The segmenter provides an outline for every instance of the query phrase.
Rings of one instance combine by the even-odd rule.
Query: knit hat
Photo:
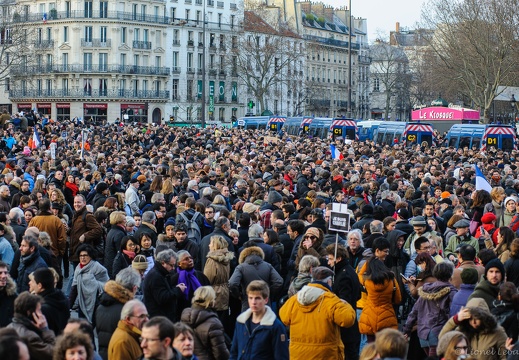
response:
[[[357,194],[359,194],[363,193],[364,189],[362,186],[359,185],[354,188],[354,192]]]
[[[165,229],[169,226],[173,226],[174,228],[175,224],[175,219],[173,217],[169,217],[171,218],[168,218],[164,225],[164,229]]]
[[[409,218],[409,211],[405,208],[399,208],[397,212],[398,216],[406,220]]]
[[[104,182],[99,182],[96,187],[96,192],[100,194],[104,191],[108,189],[108,184],[107,184]]]
[[[489,224],[496,220],[496,216],[491,212],[489,212],[485,214],[481,217],[481,222],[484,224]]]
[[[257,206],[252,203],[245,203],[242,209],[244,213],[248,213],[250,214],[256,212],[258,208],[258,206]]]
[[[498,259],[496,258],[491,260],[485,265],[485,276],[486,276],[488,271],[492,268],[496,268],[499,269],[504,279],[505,271],[505,269],[503,263]]]
[[[479,278],[479,274],[477,270],[473,268],[462,268],[462,271],[460,276],[463,284],[475,284],[478,282]]]
[[[427,226],[427,223],[424,217],[422,216],[415,216],[410,222],[411,225],[414,226]]]
[[[362,207],[361,212],[364,215],[372,215],[374,211],[374,210],[373,206],[369,204],[367,204]]]
[[[133,268],[137,270],[146,270],[148,267],[148,263],[146,257],[143,255],[137,255],[132,262],[132,268]]]
[[[447,348],[452,339],[456,336],[464,336],[464,334],[459,331],[454,330],[452,331],[446,332],[439,340],[436,350],[437,355],[444,355],[447,350]]]
[[[51,205],[52,209],[61,210],[63,210],[63,205],[59,203],[55,202],[54,201]]]
[[[507,203],[512,200],[517,203],[518,201],[516,197],[514,196],[510,196],[506,198],[503,204],[504,204],[505,207]]]
[[[273,204],[277,203],[282,202],[282,196],[276,191],[272,191],[268,194],[267,201],[269,204]]]
[[[305,235],[311,235],[316,237],[317,239],[320,236],[319,229],[314,227],[311,227],[306,230]]]
[[[441,197],[442,199],[447,198],[452,195],[451,194],[451,193],[447,191],[444,191],[441,193]]]
[[[312,279],[317,281],[321,281],[326,279],[326,278],[334,276],[334,272],[330,269],[326,267],[322,266],[321,266],[314,268],[312,271]]]

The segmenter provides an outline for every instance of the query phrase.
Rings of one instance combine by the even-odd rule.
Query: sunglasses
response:
[[[304,239],[308,239],[308,238],[314,241],[317,240],[317,237],[312,235],[306,235],[305,234]]]

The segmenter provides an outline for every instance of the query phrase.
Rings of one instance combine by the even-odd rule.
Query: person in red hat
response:
[[[497,229],[495,225],[497,217],[492,213],[488,212],[481,217],[481,221],[482,225],[476,229],[475,237],[478,239],[481,237],[486,237],[490,236],[494,244],[496,247],[498,243],[497,236],[498,232],[496,231]],[[485,231],[482,233],[481,228]]]

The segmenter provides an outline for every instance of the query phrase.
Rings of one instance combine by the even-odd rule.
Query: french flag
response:
[[[490,193],[492,189],[491,185],[489,183],[477,165],[475,165],[476,185],[476,190],[485,190]]]
[[[341,160],[345,158],[344,157],[340,151],[332,144],[330,144],[330,148],[332,159],[337,159]]]
[[[41,142],[37,128],[37,126],[34,126],[34,131],[32,140],[33,140],[31,145],[31,149],[36,149],[41,146]]]

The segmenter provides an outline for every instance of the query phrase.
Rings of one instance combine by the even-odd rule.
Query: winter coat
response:
[[[14,329],[27,345],[31,359],[46,360],[52,360],[54,347],[56,338],[54,332],[48,328],[42,330],[34,326],[31,319],[28,318],[19,314],[15,314],[12,323],[6,327]]]
[[[470,268],[476,269],[478,272],[478,282],[484,274],[485,270],[483,266],[475,264],[473,261],[464,261],[460,263],[460,264],[454,271],[450,282],[457,288],[459,289],[462,283],[461,277],[461,273],[463,269]],[[519,261],[518,264],[519,266]]]
[[[191,327],[195,334],[195,339],[194,352],[200,360],[225,360],[229,359],[229,351],[226,346],[223,326],[216,313],[210,310],[205,309],[193,304],[191,308],[184,309],[181,316],[181,321]]]
[[[412,225],[411,224],[410,225],[408,220],[399,220],[396,222],[395,229],[395,230],[399,230],[405,232],[406,234],[406,240],[408,236],[414,232],[414,229]]]
[[[492,315],[497,319],[499,324],[503,327],[506,332],[508,337],[513,339],[513,344],[518,340],[519,328],[519,313],[515,309],[514,303],[510,303],[500,300],[495,300],[494,303],[494,307],[491,311]]]
[[[266,312],[260,322],[254,331],[250,332],[248,323],[252,317],[252,312],[249,308],[237,317],[236,325],[230,353],[230,360],[289,360],[288,346],[289,348],[287,332],[285,328],[270,307],[266,306]]]
[[[60,289],[50,289],[38,294],[43,297],[43,300],[41,308],[43,314],[46,317],[49,329],[53,330],[56,336],[61,334],[67,323],[70,316],[68,299]]]
[[[14,301],[17,296],[16,289],[16,285],[12,278],[7,277],[7,282],[5,287],[0,290],[0,328],[4,327],[11,323],[14,312]]]
[[[210,251],[207,256],[207,260],[204,269],[204,274],[208,279],[216,294],[216,297],[214,307],[216,311],[228,310],[229,306],[229,289],[230,267],[230,261],[234,258],[234,254],[226,249],[219,249],[214,251]]]
[[[200,260],[199,255],[199,246],[193,241],[187,238],[183,242],[178,242],[175,238],[169,239],[163,234],[159,234],[157,240],[157,246],[164,245],[176,252],[183,250],[188,251],[191,256],[193,257],[193,261],[197,269],[199,268],[199,264]]]
[[[304,241],[300,241],[295,262],[296,269],[300,268],[299,267],[299,263],[305,255],[312,255],[316,257],[322,261],[326,258],[327,254],[326,249],[322,247],[322,243],[323,239],[318,238],[312,245],[311,247],[307,249],[302,246]]]
[[[364,274],[367,270],[367,261],[359,272],[359,280],[362,286],[366,289],[367,295],[366,303],[361,314],[359,321],[359,329],[361,334],[372,335],[385,328],[398,328],[398,324],[393,304],[399,304],[402,299],[401,293],[396,280],[387,280],[382,284],[374,284],[370,279],[366,279]]]
[[[480,330],[474,333],[471,329],[470,334],[463,331],[463,322],[460,323],[457,319],[457,315],[449,319],[440,332],[439,338],[443,337],[444,334],[452,330],[458,330],[465,334],[469,339],[470,354],[478,354],[476,358],[479,360],[505,360],[507,357],[507,352],[505,345],[507,339],[507,335],[504,329],[499,325],[493,329],[488,329]],[[483,299],[471,299],[467,305],[467,307],[478,307],[487,312],[490,317],[491,315]]]
[[[398,248],[397,242],[398,238],[404,236],[404,240],[406,233],[403,231],[399,230],[395,230],[391,231],[386,234],[386,237],[390,244],[390,252],[385,261],[386,266],[396,275],[396,279],[398,283],[403,299],[406,294],[405,291],[405,285],[403,284],[401,276],[398,274],[404,274],[407,265],[410,260],[409,255],[403,251],[403,248]]]
[[[323,283],[316,282],[304,286],[296,295],[289,298],[279,311],[280,320],[290,328],[290,359],[319,360],[339,360],[344,358],[344,346],[341,340],[340,329],[353,326],[355,322],[355,312],[351,305],[343,302]]]
[[[517,287],[519,287],[519,257],[511,257],[505,262],[504,267],[505,265],[506,277],[507,281],[509,281],[513,282],[516,286]]]
[[[143,296],[143,301],[151,317],[156,316],[164,316],[174,322],[177,321],[177,305],[178,301],[183,295],[181,289],[171,284],[169,278],[170,274],[159,262],[155,262],[154,266],[144,278],[142,287],[144,298]]]
[[[469,298],[469,300],[476,298],[480,298],[484,299],[487,304],[488,308],[491,309],[494,307],[493,302],[497,299],[499,292],[499,288],[500,284],[496,285],[492,285],[486,278],[484,275],[481,280],[477,285],[473,293]]]
[[[470,296],[474,291],[476,284],[461,284],[461,285],[457,293],[453,297],[450,309],[450,315],[451,317],[455,315],[460,311],[462,307],[465,307]]]
[[[72,287],[77,287],[78,305],[88,321],[92,323],[98,296],[103,290],[105,284],[109,279],[107,271],[101,264],[94,260],[92,260],[82,268],[79,264],[75,269]]]
[[[201,243],[199,247],[199,256],[200,262],[198,270],[204,270],[205,264],[204,259],[207,259],[207,255],[209,252],[209,247],[212,236],[221,236],[227,241],[228,245],[228,250],[235,253],[235,247],[232,240],[225,231],[220,228],[215,227],[214,231],[210,234],[202,238]],[[234,259],[231,263],[231,270],[233,270],[236,264]]]
[[[273,266],[275,270],[279,273],[281,272],[280,257],[276,253],[275,249],[270,245],[264,242],[263,238],[249,238],[249,242],[254,243],[254,246],[260,247],[264,253],[264,260]],[[238,250],[240,254],[244,249],[243,247]]]
[[[444,257],[448,259],[451,254],[457,257],[456,251],[457,247],[461,244],[466,244],[470,245],[474,247],[476,251],[476,255],[479,254],[479,244],[478,239],[475,238],[468,233],[467,235],[461,238],[460,236],[456,235],[452,236],[448,240],[448,244],[445,249]]]
[[[22,256],[20,259],[20,264],[18,267],[18,272],[16,280],[17,284],[17,289],[18,293],[29,290],[29,275],[36,270],[40,268],[47,268],[48,266],[40,255],[38,248],[33,253],[27,256]]]
[[[99,305],[96,312],[96,328],[98,336],[99,348],[99,353],[104,360],[108,359],[108,347],[112,336],[118,325],[120,318],[121,311],[125,303],[133,299],[134,295],[133,292],[112,280],[109,280],[104,287],[104,292],[100,295]]]
[[[111,278],[113,281],[117,275],[120,271],[130,266],[131,266],[132,262],[128,255],[120,251],[119,251],[113,261],[112,268],[112,274]]]
[[[352,229],[358,229],[362,231],[362,230],[366,223],[367,224],[371,223],[374,219],[373,215],[369,214],[361,216],[361,219],[356,222],[355,223],[352,227]]]
[[[283,284],[283,279],[270,264],[264,261],[264,254],[261,248],[253,246],[244,249],[240,255],[239,260],[240,265],[238,265],[229,280],[230,293],[236,298],[241,297],[242,301],[242,311],[245,311],[248,307],[248,303],[246,293],[246,289],[249,283],[254,280],[263,280],[269,285],[270,291],[269,301],[276,300],[278,295],[282,288]]]
[[[112,277],[112,269],[114,260],[118,251],[119,251],[121,242],[124,237],[127,236],[125,229],[118,225],[112,225],[107,235],[105,247],[105,254],[103,263],[106,268],[108,273],[111,278],[114,278],[115,276]]]
[[[491,212],[495,215],[497,220],[496,221],[495,226],[498,227],[502,226],[502,217],[504,209],[504,205],[503,204],[499,204],[493,200],[492,201],[492,202],[485,205],[484,210],[484,214],[488,213],[486,212]]]
[[[437,338],[443,326],[449,320],[450,307],[457,290],[453,285],[447,282],[437,281],[433,283],[428,283],[418,290],[419,297],[408,316],[404,329],[404,333],[410,335],[415,324],[417,324],[418,337],[423,340],[427,340],[430,333]]]
[[[294,295],[299,291],[306,285],[310,283],[312,281],[312,277],[311,274],[307,273],[298,273],[297,277],[294,278],[290,284],[288,291],[288,297],[290,297]]]
[[[43,231],[48,233],[50,237],[51,241],[51,248],[54,256],[58,257],[62,257],[65,253],[67,237],[66,228],[62,221],[58,217],[54,215],[49,213],[50,214],[40,214],[34,217],[30,222],[28,226],[30,227],[34,226],[38,228],[41,232]]]
[[[137,328],[128,324],[123,320],[118,320],[117,327],[109,340],[108,348],[106,355],[108,360],[138,359],[142,354],[139,338],[142,332]]]
[[[77,212],[73,218],[69,236],[70,236],[70,255],[69,260],[73,262],[79,262],[79,259],[76,253],[80,244],[91,244],[95,249],[95,245],[103,238],[103,231],[101,226],[93,215],[88,213],[83,221],[83,213],[87,211],[86,207]],[[84,241],[81,243],[78,239],[84,234]]]

